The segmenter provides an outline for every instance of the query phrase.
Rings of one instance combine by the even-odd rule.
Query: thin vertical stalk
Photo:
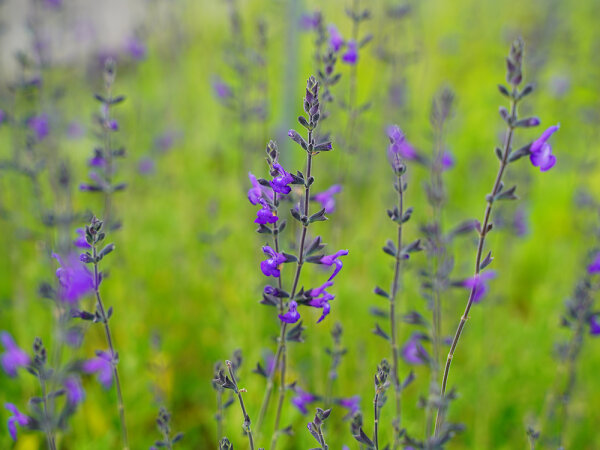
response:
[[[113,371],[113,376],[115,380],[115,386],[117,394],[118,408],[121,426],[123,450],[129,450],[128,440],[128,436],[125,418],[125,412],[123,399],[120,380],[115,359],[116,354],[110,329],[108,323],[108,319],[99,290],[99,284],[100,280],[99,275],[97,257],[97,249],[95,243],[92,247],[94,261],[94,287],[98,310],[101,316],[103,323],[108,346],[111,354],[111,364]]]
[[[397,242],[397,254],[395,258],[394,278],[393,280],[390,299],[390,320],[391,338],[393,358],[392,373],[395,395],[395,411],[394,427],[399,431],[401,422],[401,390],[398,367],[399,363],[398,331],[397,314],[396,306],[400,283],[402,238],[402,220],[398,221]],[[398,175],[397,178],[398,206],[399,216],[402,219],[404,212],[403,179],[402,175]],[[394,432],[394,449],[399,447],[398,433]]]
[[[217,426],[217,439],[221,439],[223,435],[223,405],[222,398],[223,392],[221,388],[218,388],[217,393],[217,414],[216,418]]]
[[[373,438],[374,445],[374,449],[377,450],[379,449],[378,438],[379,412],[378,410],[379,396],[380,394],[378,388],[375,389],[377,389],[376,394],[374,398],[374,440]]]
[[[55,439],[50,426],[50,418],[48,412],[46,386],[44,379],[41,373],[38,373],[38,376],[40,384],[42,397],[43,409],[45,423],[44,426],[48,448],[50,450],[56,450]]]
[[[491,215],[494,199],[494,195],[498,193],[500,189],[503,175],[508,162],[509,151],[511,146],[514,130],[513,122],[516,116],[517,101],[514,98],[511,102],[511,119],[505,139],[502,158],[499,168],[492,190],[491,195],[487,197],[488,199],[481,228],[479,234],[479,240],[476,254],[475,265],[475,276],[478,276],[480,272],[480,267],[484,244],[488,231],[488,226]],[[473,283],[465,310],[461,318],[452,342],[443,373],[441,389],[440,393],[442,400],[438,408],[434,434],[436,437],[440,430],[444,420],[444,409],[443,402],[446,390],[449,373],[454,354],[471,309],[474,300],[477,283]]]
[[[247,434],[251,450],[254,450],[254,443],[253,436],[250,425],[251,421],[249,416],[246,410],[244,402],[241,394],[242,390],[237,387],[237,381],[236,381],[231,362],[227,361],[228,370],[232,381],[236,388],[235,389],[236,394],[239,400],[240,405],[244,418],[244,427]]]

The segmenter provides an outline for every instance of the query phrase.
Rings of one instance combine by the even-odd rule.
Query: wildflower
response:
[[[454,165],[454,159],[453,155],[449,152],[445,150],[442,154],[441,161],[441,165],[443,170],[447,170],[453,167]]]
[[[5,372],[12,377],[16,376],[18,367],[26,367],[30,362],[29,356],[21,349],[17,346],[10,334],[6,332],[2,332],[0,335],[0,342],[7,351],[0,356],[0,364]]]
[[[85,394],[80,381],[78,377],[67,377],[64,382],[64,387],[66,391],[66,396],[68,401],[71,406],[75,406],[83,401]]]
[[[338,184],[335,184],[328,189],[322,192],[315,194],[311,199],[320,203],[322,208],[324,208],[326,213],[331,213],[335,211],[336,202],[334,196],[336,194],[340,193],[342,189],[342,186]]]
[[[263,207],[257,212],[257,217],[254,222],[258,224],[276,223],[278,219],[277,214],[273,211],[269,205],[264,199],[260,199],[259,202]]]
[[[346,52],[342,56],[342,61],[348,64],[353,65],[357,63],[358,59],[358,49],[356,41],[350,40],[347,44]]]
[[[300,27],[304,30],[313,30],[317,29],[322,19],[321,13],[318,11],[311,13],[306,13],[301,16],[300,21]]]
[[[86,249],[91,248],[91,245],[87,242],[86,237],[86,233],[84,228],[77,228],[75,232],[79,235],[78,236],[73,242],[74,245],[79,248]]]
[[[293,405],[297,407],[299,411],[303,414],[307,414],[307,405],[319,399],[318,397],[305,391],[298,387],[295,387],[295,396],[291,400]]]
[[[390,144],[388,148],[388,157],[390,164],[395,171],[399,170],[403,164],[402,159],[413,160],[418,160],[419,156],[413,146],[406,140],[404,135],[397,125],[389,126],[387,133],[390,140]]]
[[[412,364],[424,364],[429,358],[428,354],[424,348],[421,343],[423,336],[415,332],[410,338],[404,346],[401,351],[402,356],[407,363]]]
[[[329,302],[336,297],[326,291],[327,288],[333,285],[333,282],[328,280],[328,281],[318,288],[312,289],[309,294],[313,298],[306,304],[309,306],[322,309],[323,311],[321,316],[316,323],[319,323],[324,320],[327,315],[329,315],[331,308]]]
[[[589,321],[590,329],[590,334],[593,335],[600,335],[600,322],[598,319],[599,314],[594,314],[596,315],[591,316]]]
[[[339,257],[344,256],[348,254],[348,250],[338,250],[335,254],[331,255],[325,255],[319,260],[320,264],[330,266],[335,265],[335,268],[333,272],[328,281],[332,280],[339,272],[342,269],[343,265],[339,258]]]
[[[595,274],[600,273],[600,252],[598,252],[595,257],[592,263],[589,265],[587,269],[589,274]]]
[[[213,77],[212,86],[215,93],[218,98],[222,100],[230,98],[232,95],[232,91],[229,85],[224,82],[220,77]]]
[[[139,160],[138,166],[138,170],[140,174],[145,175],[153,173],[155,170],[156,165],[154,160],[150,157],[144,157]]]
[[[95,149],[94,154],[94,156],[88,160],[88,165],[92,167],[103,167],[106,165],[106,161],[102,153],[102,149]]]
[[[287,185],[294,181],[294,178],[287,172],[283,168],[279,163],[273,163],[273,169],[277,171],[280,174],[274,178],[269,184],[274,191],[281,194],[287,194],[291,192],[291,188]]]
[[[14,442],[17,438],[17,430],[16,426],[17,424],[22,427],[26,426],[30,423],[30,418],[26,415],[20,412],[14,404],[10,403],[5,403],[5,408],[13,414],[9,417],[7,425],[9,433]]]
[[[348,410],[348,412],[345,418],[349,418],[353,417],[356,413],[360,411],[360,396],[356,395],[348,398],[341,398],[336,400],[335,403],[339,405]]]
[[[535,167],[539,167],[542,172],[549,170],[555,165],[556,159],[552,152],[551,146],[547,142],[552,135],[559,129],[559,125],[555,125],[550,127],[544,131],[540,137],[531,144],[530,149],[530,161]]]
[[[37,140],[42,141],[49,133],[49,119],[47,114],[42,114],[37,116],[31,117],[27,122],[27,127],[35,133]]]
[[[344,42],[343,38],[337,29],[338,28],[334,25],[329,25],[328,27],[329,37],[330,35],[329,44],[331,48],[332,48],[334,52],[338,52],[342,46]]]
[[[489,271],[484,273],[476,275],[463,281],[462,284],[465,288],[474,289],[473,302],[477,303],[482,300],[482,299],[488,291],[489,289],[487,282],[492,279],[495,278],[496,274],[494,271]]]
[[[300,319],[300,315],[297,311],[297,303],[293,300],[289,302],[288,308],[288,312],[278,315],[278,316],[282,322],[289,323],[295,323]]]
[[[271,257],[266,260],[261,262],[260,266],[262,271],[265,276],[272,276],[278,278],[280,274],[279,266],[286,261],[286,257],[282,254],[278,253],[269,246],[263,246],[262,249],[264,253]]]
[[[60,293],[60,299],[65,302],[72,303],[77,303],[83,297],[94,291],[94,283],[92,275],[88,269],[77,258],[75,254],[71,254],[64,260],[57,254],[53,253],[52,257],[56,258],[61,267],[55,272],[61,286]]]
[[[255,176],[249,171],[248,175],[251,182],[252,186],[248,192],[248,199],[252,205],[258,204],[262,196],[263,191],[262,186],[258,182]]]
[[[90,359],[84,362],[82,368],[83,372],[90,374],[97,373],[97,380],[107,389],[111,387],[113,374],[112,367],[112,360],[111,355],[106,352],[98,351],[96,358]]]
[[[138,38],[133,36],[126,41],[125,45],[125,49],[128,54],[135,60],[139,61],[145,59],[147,52],[147,48],[145,44]]]

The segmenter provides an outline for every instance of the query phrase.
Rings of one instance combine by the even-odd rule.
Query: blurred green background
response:
[[[319,155],[314,163],[315,192],[341,181],[344,187],[329,221],[313,226],[332,250],[350,249],[335,287],[331,315],[317,326],[318,313],[302,309],[307,341],[289,346],[289,378],[311,392],[323,392],[330,360],[323,350],[331,345],[330,329],[337,320],[344,326],[343,344],[348,348],[333,392],[337,396],[361,395],[367,433],[372,429],[373,376],[377,363],[391,352],[372,331],[376,319],[368,315],[369,307],[386,305],[371,292],[375,285],[388,286],[392,275],[391,260],[379,248],[396,233],[384,210],[394,204],[393,177],[386,159],[386,125],[397,122],[417,149],[430,154],[433,140],[429,118],[432,96],[443,86],[449,86],[457,96],[445,143],[455,157],[455,167],[445,174],[449,197],[443,220],[448,226],[470,218],[480,219],[498,167],[493,148],[501,143],[504,127],[496,111],[507,104],[495,86],[504,81],[504,59],[515,36],[525,39],[525,82],[536,82],[537,90],[523,103],[522,113],[539,115],[543,127],[517,133],[517,147],[536,137],[541,129],[560,122],[561,128],[553,139],[556,167],[542,174],[525,160],[510,166],[506,184],[517,182],[520,200],[499,207],[504,224],[487,239],[499,275],[484,302],[474,307],[454,359],[449,383],[459,394],[448,415],[468,427],[447,446],[453,449],[527,449],[526,426],[537,422],[552,387],[564,383],[564,371],[552,356],[555,343],[569,335],[559,325],[564,303],[583,271],[594,243],[588,230],[597,217],[574,206],[574,194],[583,187],[600,199],[600,179],[597,166],[600,102],[598,2],[429,0],[409,3],[410,13],[395,21],[386,12],[393,2],[359,2],[371,11],[371,19],[361,24],[361,34],[373,33],[373,41],[361,51],[357,71],[357,102],[372,102],[355,127],[354,146],[345,145],[347,113],[336,102],[324,127],[332,133],[334,152]],[[239,1],[244,47],[258,48],[257,21],[267,24],[265,66],[252,64],[250,77],[241,81],[226,63],[236,51],[226,2],[171,1],[143,3],[144,14],[134,29],[148,52],[139,62],[119,52],[115,93],[127,95],[127,101],[114,109],[121,128],[115,139],[128,148],[117,178],[127,182],[129,188],[114,199],[123,228],[109,236],[117,250],[103,262],[110,275],[102,286],[105,302],[115,308],[111,324],[116,339],[132,449],[147,448],[159,437],[154,422],[157,410],[152,385],[163,387],[175,430],[186,432],[180,448],[216,448],[215,395],[211,385],[214,364],[240,347],[245,358],[239,374],[250,416],[256,419],[266,381],[250,372],[266,349],[274,350],[278,324],[273,310],[258,304],[265,280],[259,269],[265,237],[254,232],[255,208],[247,203],[248,171],[267,177],[263,154],[267,139],[277,139],[287,170],[303,170],[304,153],[287,141],[286,130],[295,126],[307,77],[315,71],[313,32],[300,29],[300,15],[321,9],[326,24],[334,22],[344,36],[350,36],[351,22],[344,12],[350,2]],[[50,187],[58,158],[70,161],[74,186],[87,180],[86,162],[96,144],[91,117],[98,107],[91,93],[102,91],[102,71],[90,53],[89,58],[68,60],[42,68],[43,85],[33,103],[51,115],[51,134],[38,148],[50,161],[42,179],[42,196],[35,199],[29,179],[7,171],[0,172],[0,330],[9,330],[26,350],[37,335],[52,349],[53,307],[36,292],[41,281],[53,281],[56,265],[45,256],[56,240],[56,230],[39,224],[38,199],[49,208],[54,200]],[[565,439],[566,449],[599,449],[600,344],[586,335]],[[114,390],[104,391],[92,376],[83,380],[87,398],[59,443],[60,448],[88,450],[119,447],[119,432]],[[241,119],[217,101],[211,85],[215,75],[258,100],[266,94],[267,122]],[[419,226],[432,218],[422,187],[429,175],[424,167],[409,165],[407,203],[415,209],[406,231],[409,239],[419,237]],[[428,369],[415,366],[417,381],[405,391],[403,422],[412,435],[422,435],[425,412],[416,404],[428,392]],[[305,449],[316,445],[305,427],[313,415],[301,416],[287,396],[282,424],[293,424],[295,436],[280,438],[279,449]],[[419,293],[418,271],[427,265],[425,254],[416,254],[408,267],[400,302],[403,313],[413,309],[429,314]],[[16,380],[0,374],[0,402],[11,401],[25,410],[26,399],[38,393],[36,381],[23,371]],[[358,448],[340,409],[336,410],[325,431],[331,449]],[[474,235],[454,243],[455,279],[471,276],[476,243]],[[444,295],[444,335],[453,333],[468,296],[457,288]],[[239,408],[234,404],[225,414],[225,433],[237,448],[247,448]],[[8,88],[19,70],[4,70],[0,108],[25,115],[32,102],[16,101]],[[92,326],[74,357],[88,358],[105,343],[101,327]],[[25,141],[23,136],[0,124],[0,154],[4,160]],[[74,190],[73,203],[76,210],[102,211],[100,197]],[[508,226],[517,208],[525,209],[529,233],[517,238]],[[20,430],[16,449],[43,448],[43,435]],[[166,131],[178,136],[170,152],[153,153],[153,140]],[[338,63],[343,78],[333,91],[337,101],[348,99],[350,67]],[[324,272],[307,266],[301,281],[306,286],[320,284]],[[67,139],[64,129],[74,119],[87,128],[83,138]],[[382,442],[391,439],[391,402],[383,411]],[[139,173],[140,159],[153,156],[156,166],[151,174]],[[273,426],[273,403],[259,445],[266,445]],[[403,101],[393,104],[389,91],[392,85],[402,85]],[[0,448],[13,448],[7,431],[0,431]],[[67,0],[54,15],[74,15]],[[386,50],[396,54],[396,65],[381,59]],[[402,343],[415,327],[401,326]],[[289,231],[284,240],[288,249],[292,235]],[[412,369],[403,363],[401,375]]]

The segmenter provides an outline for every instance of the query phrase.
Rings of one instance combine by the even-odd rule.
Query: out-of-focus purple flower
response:
[[[303,414],[307,414],[308,410],[307,409],[307,405],[319,399],[318,397],[305,391],[298,387],[295,387],[295,396],[291,400],[293,405],[297,407],[299,411]]]
[[[340,33],[335,25],[332,24],[328,26],[329,38],[329,44],[334,52],[338,52],[341,48],[344,43],[344,40]]]
[[[76,121],[72,121],[68,124],[67,128],[67,132],[66,130],[67,136],[71,139],[76,139],[81,137],[84,135],[85,129],[82,125],[82,124]]]
[[[17,424],[22,427],[26,426],[30,423],[30,418],[26,415],[20,412],[14,404],[10,403],[5,403],[5,408],[13,414],[9,417],[7,424],[9,433],[14,442],[17,440],[17,430],[16,426]]]
[[[28,128],[34,132],[36,136],[37,140],[41,141],[48,136],[50,129],[49,123],[49,119],[47,114],[40,114],[40,115],[32,117],[28,119],[27,124]]]
[[[291,192],[291,188],[287,185],[294,181],[294,178],[287,172],[283,168],[279,163],[273,163],[273,168],[278,172],[278,176],[275,177],[270,183],[271,188],[276,192],[282,194],[287,194]]]
[[[7,116],[4,110],[0,109],[0,124],[2,124],[5,120]]]
[[[356,413],[360,411],[360,403],[361,397],[356,395],[348,398],[341,398],[336,400],[335,403],[345,408],[348,412],[346,417],[353,417]]]
[[[83,297],[94,291],[94,283],[92,275],[85,265],[79,259],[76,254],[70,254],[64,259],[57,254],[53,253],[52,257],[56,258],[61,267],[55,272],[61,286],[59,296],[62,301],[69,303],[77,303]]]
[[[453,155],[449,152],[445,150],[442,154],[441,159],[441,164],[442,170],[447,170],[453,167],[454,165],[454,159]]]
[[[77,227],[76,232],[78,236],[73,242],[73,244],[77,247],[82,249],[86,249],[91,248],[91,245],[87,243],[86,237],[86,233],[84,228],[78,228]]]
[[[358,46],[355,40],[348,41],[346,50],[342,56],[342,61],[347,64],[353,65],[357,63],[358,59]]]
[[[467,279],[463,281],[462,285],[466,288],[470,289],[474,289],[473,302],[477,303],[480,302],[488,291],[489,290],[488,281],[496,277],[496,272],[491,270],[479,274]]]
[[[288,306],[288,310],[286,313],[278,315],[278,316],[282,322],[289,323],[295,323],[300,319],[300,315],[297,310],[297,302],[293,300],[289,302]]]
[[[265,276],[272,276],[278,278],[280,274],[279,266],[286,261],[286,257],[282,254],[277,252],[269,246],[263,246],[262,249],[264,253],[271,257],[266,260],[261,262],[260,266],[262,271]]]
[[[600,252],[597,252],[595,257],[591,264],[587,267],[587,270],[589,274],[596,274],[600,273]]]
[[[319,11],[315,11],[315,12],[303,14],[300,18],[299,24],[302,29],[308,31],[316,29],[319,25],[321,23],[322,17],[321,13]]]
[[[513,226],[515,234],[519,237],[525,236],[528,232],[528,227],[527,223],[526,210],[523,208],[518,208],[515,213],[513,221]]]
[[[180,133],[173,131],[167,131],[162,134],[156,137],[154,143],[155,148],[161,152],[166,152],[170,150],[174,146],[175,142],[179,137]]]
[[[247,193],[248,199],[252,205],[257,205],[261,199],[263,191],[262,186],[258,182],[255,176],[249,171],[248,175],[251,182],[252,186]]]
[[[590,334],[596,336],[596,335],[600,335],[600,321],[597,319],[599,318],[598,314],[594,314],[596,315],[591,316],[589,322],[590,330]]]
[[[214,76],[212,82],[212,86],[215,93],[218,98],[222,100],[228,99],[232,96],[232,92],[231,87],[227,84],[218,76]]]
[[[12,377],[16,376],[18,367],[26,367],[30,362],[29,356],[21,349],[17,346],[12,337],[8,332],[4,331],[0,333],[0,342],[6,350],[0,357],[0,364],[7,375]]]
[[[417,152],[414,148],[405,138],[404,134],[397,125],[393,125],[388,128],[387,133],[390,140],[390,144],[387,151],[390,164],[395,171],[399,169],[402,165],[402,159],[411,160],[415,160],[419,159]]]
[[[143,175],[146,175],[154,173],[156,165],[154,160],[150,157],[143,157],[139,160],[138,167],[138,172]]]
[[[556,164],[556,158],[552,153],[552,148],[547,142],[554,133],[559,130],[559,125],[555,125],[550,127],[543,132],[541,136],[532,143],[530,147],[530,161],[535,167],[539,167],[542,172],[549,170]]]
[[[277,223],[278,217],[275,212],[264,199],[260,198],[259,202],[263,207],[257,211],[257,217],[254,221],[255,223],[260,224]]]
[[[311,290],[309,294],[312,298],[306,305],[316,308],[322,309],[322,314],[316,323],[319,323],[324,320],[326,316],[330,314],[331,308],[329,302],[336,297],[326,291],[327,288],[333,285],[333,282],[329,280],[321,286],[317,288]]]
[[[115,120],[110,120],[107,122],[107,126],[110,130],[114,131],[118,131],[119,130],[119,126],[117,121]]]
[[[424,364],[428,359],[428,355],[421,343],[422,337],[421,335],[414,333],[406,343],[401,350],[402,356],[407,363],[412,364]]]
[[[342,189],[342,186],[338,184],[334,184],[328,189],[322,192],[315,194],[311,199],[320,203],[322,208],[324,208],[326,213],[331,213],[335,211],[336,202],[334,195],[340,193]]]
[[[339,272],[342,269],[343,265],[339,258],[342,256],[348,255],[348,250],[338,250],[335,254],[323,256],[319,261],[321,264],[329,266],[335,265],[335,268],[332,274],[329,278],[328,281],[332,280]]]
[[[113,374],[111,361],[112,361],[111,355],[107,352],[99,351],[96,358],[90,359],[84,362],[82,368],[83,372],[90,374],[96,373],[98,381],[107,389],[112,385],[112,380]]]
[[[135,60],[139,61],[145,59],[147,54],[147,48],[144,42],[142,42],[139,38],[135,36],[130,36],[127,40],[125,44],[125,49],[128,54]]]
[[[80,381],[78,377],[67,377],[64,382],[64,386],[66,393],[67,401],[73,406],[77,405],[83,401],[85,394]]]

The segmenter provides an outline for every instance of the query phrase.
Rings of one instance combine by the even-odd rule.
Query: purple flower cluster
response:
[[[5,349],[5,353],[0,355],[0,364],[7,375],[13,377],[17,375],[17,369],[19,368],[28,366],[31,361],[29,356],[23,350],[18,347],[10,334],[6,332],[2,332],[0,335],[0,342]]]

